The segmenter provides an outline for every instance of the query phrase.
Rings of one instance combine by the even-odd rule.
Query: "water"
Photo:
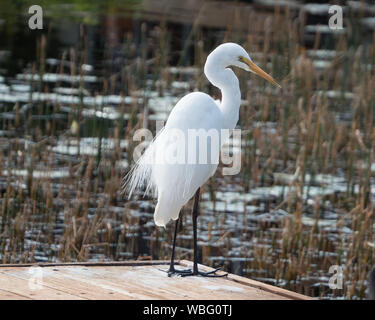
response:
[[[208,84],[202,73],[202,65],[191,66],[192,61],[199,61],[221,38],[226,27],[202,27],[195,40],[191,38],[192,22],[176,23],[149,19],[133,9],[135,2],[129,7],[76,9],[64,19],[53,10],[44,23],[50,31],[32,33],[24,28],[21,15],[16,14],[16,22],[7,24],[0,32],[3,42],[0,48],[0,207],[0,258],[3,262],[147,259],[169,259],[173,225],[169,225],[166,230],[156,228],[153,222],[154,201],[139,194],[129,201],[121,192],[122,177],[132,161],[133,149],[137,143],[130,138],[140,123],[155,132],[155,120],[165,121],[177,100],[189,91],[202,90],[219,99],[219,93]],[[321,158],[317,157],[307,167],[305,175],[298,171],[299,159],[288,156],[286,161],[284,151],[270,148],[281,144],[281,124],[272,101],[278,92],[240,74],[241,88],[249,88],[250,95],[243,89],[241,118],[243,163],[241,173],[235,176],[223,176],[219,173],[205,186],[201,197],[198,239],[199,255],[205,264],[220,265],[231,272],[314,296],[325,298],[362,298],[365,287],[361,277],[355,274],[357,256],[349,254],[358,227],[350,212],[354,212],[363,188],[357,173],[355,179],[349,179],[345,157],[339,155],[336,168],[322,172],[316,169]],[[327,89],[318,85],[312,92],[314,100],[325,98],[337,124],[349,128],[355,116],[352,106],[357,96],[352,87]],[[330,72],[336,59],[342,52],[322,43],[318,49],[306,50],[315,74]],[[176,254],[182,259],[192,259],[192,226],[189,205],[183,212]],[[329,268],[332,264],[346,265],[354,274],[346,273],[344,291],[334,291],[328,288]],[[250,8],[271,17],[272,1],[257,1],[258,7]],[[287,150],[298,150],[298,132],[288,132]],[[305,27],[305,45],[309,46],[309,36],[320,28],[312,24]],[[357,170],[367,170],[368,156],[359,154]],[[328,5],[304,7],[308,13],[318,15]],[[75,12],[81,12],[88,20],[82,24],[76,21]],[[261,61],[263,54],[260,46],[251,56]],[[373,202],[373,180],[371,176],[368,201]],[[262,105],[271,105],[267,115],[262,115]],[[371,234],[365,237],[365,243],[374,244]],[[232,34],[232,41],[240,41],[246,39]],[[122,14],[113,15],[111,9],[118,9]],[[301,10],[293,2],[290,10]],[[275,77],[287,75],[282,69]],[[269,70],[277,68],[272,61]],[[9,8],[13,8],[10,1],[5,1]],[[350,290],[354,280],[355,290]],[[268,100],[259,100],[266,95]]]

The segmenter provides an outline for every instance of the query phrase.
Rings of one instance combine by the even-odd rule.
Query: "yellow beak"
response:
[[[259,67],[254,63],[248,59],[244,57],[242,57],[242,61],[246,63],[249,67],[251,71],[252,71],[261,77],[275,85],[281,88],[281,85],[276,82],[271,75],[268,74]]]

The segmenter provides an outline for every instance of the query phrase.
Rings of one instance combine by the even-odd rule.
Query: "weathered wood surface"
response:
[[[131,299],[173,299],[177,300],[196,299],[220,300],[243,299],[255,300],[292,299],[309,299],[309,297],[249,279],[231,274],[224,278],[187,277],[168,277],[165,271],[168,269],[168,263],[164,261],[129,261],[125,262],[102,263],[98,262],[55,264],[51,263],[28,265],[0,265],[0,300],[7,299]],[[183,260],[179,263],[179,268],[192,267],[192,262]],[[203,270],[209,271],[213,269],[205,266],[199,266]]]
[[[183,1],[165,0],[160,1],[144,0],[138,15],[143,19],[151,21],[163,21],[181,24],[193,24],[196,26],[215,28],[245,29],[254,28],[254,25],[250,23],[254,18],[255,12],[253,6],[245,3],[236,2],[214,1],[188,0]],[[262,15],[266,16],[264,12],[257,11],[256,16]]]

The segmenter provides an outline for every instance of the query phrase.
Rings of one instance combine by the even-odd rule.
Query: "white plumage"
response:
[[[201,136],[208,132],[216,132],[220,138],[222,129],[232,130],[238,122],[241,96],[238,79],[229,67],[236,66],[248,71],[254,72],[277,85],[272,78],[254,64],[245,50],[239,45],[232,43],[225,43],[216,48],[207,58],[204,70],[205,74],[210,82],[222,91],[222,99],[220,104],[214,101],[211,97],[204,93],[198,92],[191,93],[183,97],[176,105],[171,112],[165,126],[145,151],[142,156],[126,177],[125,184],[130,197],[136,188],[146,188],[146,192],[152,192],[157,199],[154,217],[156,225],[165,226],[171,219],[176,220],[181,209],[201,186],[214,174],[217,168],[220,148],[224,142],[219,139],[219,143],[215,144],[212,139],[208,139],[204,150],[197,142],[194,148],[190,147],[196,136],[188,134],[193,130],[200,130]],[[206,163],[199,163],[199,157],[205,153],[209,154]],[[171,159],[184,159],[176,163],[172,163]],[[190,160],[195,158],[195,162]]]

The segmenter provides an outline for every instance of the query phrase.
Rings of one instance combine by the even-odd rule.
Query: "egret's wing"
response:
[[[153,178],[158,190],[167,190],[172,187],[174,190],[173,194],[180,198],[189,199],[195,191],[197,187],[201,186],[212,174],[215,170],[217,166],[212,164],[212,160],[216,160],[212,158],[211,148],[214,149],[211,134],[215,132],[217,140],[217,161],[220,147],[220,130],[222,127],[222,118],[220,110],[212,98],[206,94],[197,92],[185,96],[177,103],[170,115],[166,124],[164,134],[160,144],[156,150],[157,155],[165,156],[169,150],[173,150],[184,151],[184,163],[172,164],[166,160],[164,164],[161,160],[153,168]],[[207,149],[200,149],[200,141],[197,142],[195,135],[199,135],[199,139],[207,139]],[[182,133],[185,137],[181,140],[173,139],[175,129]],[[203,151],[207,151],[206,155],[203,155],[203,160],[207,156],[207,163],[202,163],[199,161]],[[196,147],[190,150],[191,142]],[[190,162],[189,159],[194,159],[194,163]]]
[[[221,112],[214,100],[206,94],[195,92],[184,97],[176,104],[169,117],[162,135],[155,149],[157,157],[161,157],[160,161],[155,162],[152,169],[152,179],[157,188],[158,200],[154,215],[155,223],[159,226],[165,226],[170,219],[177,219],[182,206],[184,206],[194,194],[197,189],[201,186],[210,178],[217,168],[217,163],[212,163],[212,156],[208,162],[202,163],[198,161],[203,152],[210,153],[213,144],[211,138],[207,133],[211,130],[215,131],[219,137],[222,126],[222,117]],[[182,151],[182,156],[183,162],[177,162],[163,161],[163,159],[167,160],[169,154],[174,154],[175,150],[178,155]],[[200,141],[196,142],[202,138],[206,140],[207,145],[200,149]],[[217,149],[219,149],[220,141],[217,141]],[[183,138],[173,138],[180,136],[181,133]],[[180,160],[177,155],[175,160]],[[195,133],[189,134],[195,129]],[[194,161],[190,163],[189,159]],[[188,143],[195,143],[192,145]]]
[[[158,203],[156,207],[154,217],[157,225],[164,225],[171,219],[176,219],[182,206],[193,196],[194,192],[210,178],[217,168],[217,164],[209,163],[187,163],[188,153],[195,150],[188,150],[190,136],[189,135],[189,130],[203,130],[203,133],[215,129],[219,137],[222,126],[222,115],[217,103],[210,97],[207,94],[196,92],[184,96],[176,105],[172,110],[167,122],[163,129],[148,147],[142,156],[128,174],[125,178],[125,188],[130,197],[136,188],[146,188],[145,193],[152,192],[153,195],[158,197]],[[185,162],[172,163],[167,161],[165,157],[169,150],[181,150],[181,143],[185,152]],[[174,139],[173,134],[174,130],[179,131],[184,137],[182,140]],[[208,146],[207,149],[211,149],[211,144],[207,142]],[[196,150],[198,157],[201,151]]]

